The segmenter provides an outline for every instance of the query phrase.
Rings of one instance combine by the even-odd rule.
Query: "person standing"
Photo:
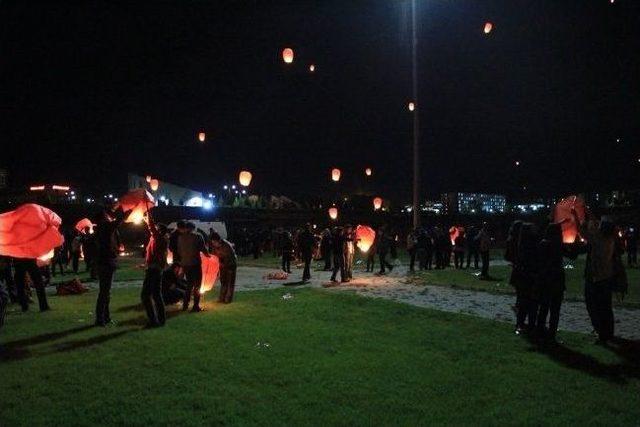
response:
[[[638,240],[638,233],[635,227],[631,226],[628,230],[625,235],[625,245],[627,253],[627,267],[635,267],[637,264]]]
[[[146,312],[148,319],[147,327],[153,327],[164,326],[166,321],[166,311],[164,302],[162,296],[162,273],[167,264],[168,243],[167,228],[164,224],[155,224],[149,212],[147,222],[150,235],[149,241],[146,250],[146,269],[141,294],[141,300]]]
[[[290,275],[291,272],[291,262],[294,250],[294,244],[292,236],[290,232],[284,232],[281,240],[282,262],[282,270]]]
[[[343,252],[344,238],[343,231],[341,227],[334,227],[331,240],[332,248],[331,248],[333,259],[333,268],[332,275],[330,280],[335,283],[338,271],[340,272],[341,281],[344,281],[345,277],[344,268],[344,256]]]
[[[485,280],[490,278],[489,274],[490,252],[491,243],[491,239],[488,232],[488,226],[486,222],[483,225],[476,238],[479,252],[482,263],[482,266],[480,278]]]
[[[384,229],[381,227],[378,231],[376,236],[377,242],[376,246],[378,255],[379,256],[380,270],[378,274],[382,275],[386,274],[386,268],[391,272],[393,269],[393,265],[386,261],[386,258],[390,250],[391,242]]]
[[[218,302],[228,304],[232,302],[234,296],[237,266],[237,257],[234,249],[230,242],[222,238],[217,232],[211,235],[211,241],[212,253],[218,257],[220,266],[220,279],[221,287]]]
[[[310,268],[311,260],[312,262],[313,251],[315,244],[315,238],[312,232],[312,228],[311,224],[307,224],[305,228],[299,235],[297,241],[298,251],[300,252],[301,258],[304,263],[304,267],[302,281],[305,282],[309,281],[311,279]]]
[[[353,263],[355,251],[355,236],[352,225],[347,225],[344,230],[344,242],[343,247],[344,255],[344,277],[342,277],[343,281],[348,282],[353,278]]]
[[[614,315],[612,307],[612,289],[616,284],[617,276],[625,275],[623,263],[618,262],[621,252],[616,243],[615,227],[609,220],[601,220],[599,226],[593,218],[588,221],[580,222],[575,210],[573,212],[574,220],[579,226],[580,235],[587,240],[587,258],[585,268],[585,301],[588,313],[595,331],[598,335],[598,343],[606,344],[614,335]]]
[[[77,275],[79,270],[79,260],[81,255],[82,249],[82,240],[83,240],[82,236],[79,232],[72,240],[70,246],[70,250],[71,264],[73,273]]]
[[[416,229],[408,233],[406,243],[407,251],[409,255],[410,259],[409,268],[409,272],[414,272],[415,263],[416,259],[417,247],[416,249],[417,241],[416,236],[420,230]]]
[[[324,271],[332,271],[331,264],[331,232],[327,227],[322,233],[320,247],[321,256],[324,261]]]
[[[476,271],[479,267],[479,250],[478,246],[477,233],[475,228],[470,228],[467,234],[467,250],[466,269],[470,268],[472,257],[474,262],[474,268]]]
[[[465,250],[466,244],[466,238],[464,229],[459,229],[456,237],[454,241],[454,265],[456,269],[463,269],[464,267]]]
[[[199,233],[195,232],[195,225],[188,221],[179,231],[176,240],[176,251],[180,265],[182,266],[188,286],[186,291],[182,309],[185,312],[188,308],[191,300],[191,295],[193,295],[193,301],[192,312],[198,312],[202,311],[200,304],[200,288],[202,280],[202,265],[200,252],[208,256],[208,252],[203,238]]]
[[[120,209],[115,212],[114,217],[106,208],[98,215],[95,236],[95,244],[96,254],[95,264],[97,271],[99,285],[99,289],[96,307],[96,316],[95,325],[104,327],[112,321],[109,308],[110,302],[110,294],[115,272],[117,268],[117,259],[121,242],[118,228],[127,214]]]
[[[23,312],[29,311],[29,299],[26,292],[26,274],[28,273],[32,283],[36,290],[40,311],[43,312],[50,309],[47,299],[41,269],[38,267],[36,259],[13,258],[13,262],[15,273],[15,281],[17,292],[17,297]]]

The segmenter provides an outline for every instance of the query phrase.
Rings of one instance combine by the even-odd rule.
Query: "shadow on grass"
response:
[[[128,306],[123,306],[117,309],[116,312],[120,312],[139,311],[143,311],[144,309],[143,305],[140,303],[136,303],[138,304],[126,305]]]
[[[616,339],[610,344],[604,347],[617,355],[622,359],[622,363],[610,364],[604,363],[592,356],[574,350],[562,344],[545,345],[534,339],[529,338],[529,340],[535,347],[535,349],[548,357],[555,362],[570,369],[578,370],[584,373],[619,384],[626,384],[628,379],[633,378],[640,378],[640,361],[637,356],[640,355],[640,342],[621,339]]]

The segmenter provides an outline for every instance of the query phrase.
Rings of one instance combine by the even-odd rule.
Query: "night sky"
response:
[[[385,197],[409,197],[411,188],[411,115],[405,107],[411,98],[410,3],[401,0],[271,1],[28,2],[3,0],[0,5],[0,166],[8,167],[12,186],[57,182],[90,191],[123,188],[128,170],[209,192],[235,180],[241,167],[254,171],[254,190],[261,193],[307,194],[327,187],[330,167],[343,168],[345,190],[372,190]],[[604,188],[636,188],[640,172],[640,1],[634,0],[526,0],[419,0],[419,87],[424,196],[451,190],[484,190],[513,194],[536,194]],[[281,49],[292,46],[296,56],[292,65],[282,63]],[[374,181],[363,185],[365,165],[374,168]],[[489,36],[482,32],[486,20],[495,24]],[[208,134],[205,145],[196,140],[201,128]],[[314,75],[307,70],[310,63],[317,65]]]

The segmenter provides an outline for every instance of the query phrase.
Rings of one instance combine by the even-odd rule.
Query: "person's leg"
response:
[[[79,264],[79,254],[75,253],[72,256],[72,269],[74,273],[74,274],[78,274]]]
[[[227,276],[225,275],[226,271],[227,270],[221,270],[219,279],[220,281],[220,289],[218,299],[218,303],[224,303],[226,295],[228,291],[228,287]]]
[[[614,315],[612,307],[612,292],[610,282],[602,285],[599,290],[599,297],[600,317],[602,333],[600,337],[603,341],[607,341],[614,337]]]
[[[476,271],[479,267],[479,254],[478,250],[474,250],[474,269],[476,269]]]
[[[303,257],[304,266],[303,275],[303,281],[311,280],[310,279],[311,277],[310,270],[311,256],[305,255]]]
[[[155,312],[157,317],[157,321],[160,326],[164,325],[166,321],[166,310],[164,302],[162,295],[162,271],[159,269],[154,269],[152,279],[152,286],[151,290],[152,296],[155,306]]]
[[[194,266],[190,268],[191,279],[193,296],[194,303],[192,311],[201,311],[200,303],[201,297],[200,288],[202,280],[202,269],[200,265]]]
[[[39,306],[40,311],[44,311],[49,310],[49,306],[47,300],[45,289],[41,272],[35,261],[29,264],[28,272],[31,278],[33,284],[36,290]]]
[[[563,294],[558,294],[560,295],[555,295],[551,298],[550,305],[549,335],[549,339],[555,340],[559,324],[560,312],[563,299]]]
[[[26,270],[22,262],[17,262],[14,264],[15,270],[15,283],[16,287],[17,299],[21,307],[23,312],[27,311],[29,307],[29,302],[26,293],[25,285],[26,286],[25,280]]]
[[[489,252],[487,251],[483,251],[482,253],[481,251],[482,267],[481,276],[484,277],[488,277],[489,275]]]
[[[591,282],[587,281],[584,288],[585,296],[585,305],[593,327],[596,333],[600,334],[601,328],[597,310],[596,311],[597,304],[596,300],[597,296],[595,290],[595,285]]]
[[[236,268],[230,268],[226,270],[227,282],[227,291],[225,297],[225,303],[230,303],[233,301],[235,288],[236,274]]]
[[[99,291],[96,306],[96,324],[103,326],[107,324],[110,320],[110,317],[108,309],[110,297],[110,290],[113,278],[113,269],[109,266],[101,265],[98,269]]]
[[[527,306],[526,299],[523,293],[520,289],[516,288],[516,330],[524,330],[527,310]]]
[[[337,274],[340,268],[338,257],[335,253],[333,256],[333,268],[331,277],[330,281],[335,281],[337,276]]]
[[[539,336],[543,336],[545,332],[547,319],[549,312],[550,307],[549,303],[550,303],[549,299],[547,295],[543,295],[540,299],[540,305],[539,303],[538,313],[536,321],[536,330]]]
[[[152,279],[151,274],[152,274],[150,269],[145,270],[145,276],[143,281],[141,293],[140,298],[146,312],[149,325],[156,325],[158,321],[154,308],[151,296]]]
[[[379,272],[380,274],[384,274],[386,265],[385,254],[380,253],[379,256],[380,271]]]
[[[283,253],[282,258],[282,270],[285,272],[287,272],[286,263],[287,262],[286,258],[286,254]]]
[[[4,280],[0,280],[0,330],[3,327],[5,319],[6,313],[6,309],[9,302],[9,294],[6,287]]]
[[[415,263],[416,257],[416,250],[414,249],[410,250],[409,249],[410,260],[409,267],[409,271],[413,272],[414,270]]]

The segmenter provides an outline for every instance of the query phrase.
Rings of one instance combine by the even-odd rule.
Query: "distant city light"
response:
[[[521,165],[520,164],[520,161],[517,161],[516,159],[515,164],[517,166]]]
[[[68,186],[57,185],[53,185],[52,188],[53,190],[64,191],[69,191],[70,187]]]
[[[30,187],[30,191],[43,191],[45,188],[44,184],[39,186],[32,186]]]
[[[232,185],[231,187],[234,191],[236,189],[236,185]]]
[[[213,202],[210,200],[205,200],[202,205],[203,209],[207,210],[211,210],[213,207]]]
[[[224,190],[228,190],[228,186],[226,185],[224,185],[223,188]]]
[[[415,106],[414,102],[409,102],[408,105],[408,110],[412,112],[413,111],[415,110]]]
[[[203,200],[201,197],[195,196],[197,197],[193,197],[186,202],[185,205],[189,207],[203,207]]]

